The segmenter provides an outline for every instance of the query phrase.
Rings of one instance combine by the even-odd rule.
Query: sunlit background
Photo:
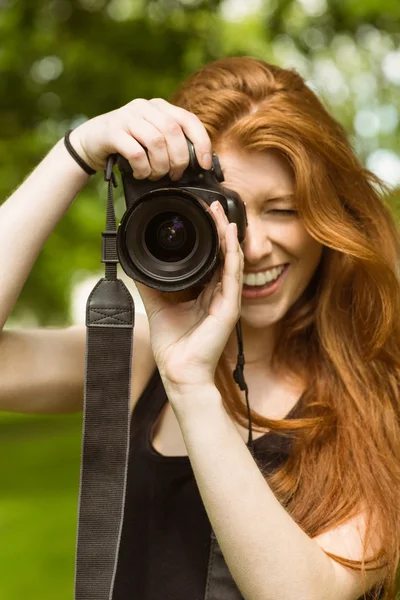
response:
[[[66,131],[90,117],[116,108],[136,97],[168,97],[178,83],[202,64],[225,55],[252,55],[287,68],[296,69],[347,130],[353,145],[365,164],[391,187],[394,211],[400,216],[400,141],[399,128],[400,90],[400,3],[396,0],[209,0],[0,0],[0,197],[3,201]],[[0,414],[0,502],[0,599],[9,600],[69,599],[73,597],[74,554],[79,467],[81,415],[38,417]],[[100,174],[91,179],[47,241],[6,327],[60,327],[84,323],[85,300],[102,273],[100,252],[106,200],[106,186]],[[124,278],[135,297],[136,311],[144,310],[133,283]],[[117,214],[124,213],[120,186],[116,198]]]

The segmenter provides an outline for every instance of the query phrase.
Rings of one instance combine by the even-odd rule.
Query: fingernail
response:
[[[214,212],[218,212],[219,208],[219,203],[218,201],[214,201],[210,206],[210,209],[214,211]]]

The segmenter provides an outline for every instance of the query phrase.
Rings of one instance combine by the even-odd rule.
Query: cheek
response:
[[[319,264],[322,256],[322,252],[323,246],[314,240],[312,239],[310,240],[306,240],[302,248],[301,255],[299,256],[301,267],[301,269],[305,276],[307,280],[311,279]]]
[[[295,223],[286,229],[286,237],[288,241],[287,250],[292,254],[296,261],[304,272],[311,274],[314,272],[320,261],[322,254],[323,245],[318,242],[311,237],[303,226],[299,223]]]

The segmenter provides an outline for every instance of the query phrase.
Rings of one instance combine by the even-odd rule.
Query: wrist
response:
[[[69,135],[69,140],[72,147],[75,152],[79,157],[82,160],[86,163],[86,165],[95,171],[99,170],[98,167],[90,157],[85,150],[83,145],[81,139],[79,132],[79,127],[72,130]]]
[[[76,173],[83,179],[84,183],[86,183],[90,177],[89,173],[85,172],[85,170],[80,166],[76,160],[71,154],[67,148],[65,142],[65,135],[63,138],[59,139],[53,149],[54,150],[61,154],[63,161],[67,162]],[[75,145],[72,141],[70,135],[70,142],[74,147],[75,150]]]
[[[52,185],[56,185],[60,178],[66,176],[77,194],[86,184],[89,177],[76,162],[68,152],[65,146],[64,138],[60,138],[50,150],[44,159],[32,173],[31,177],[36,179],[38,176],[42,177],[42,170],[47,171],[47,176],[52,183]],[[48,175],[51,171],[51,177]]]
[[[191,386],[187,385],[183,386],[165,386],[169,401],[178,419],[197,418],[206,412],[222,409],[224,410],[223,406],[222,397],[219,391],[213,383],[200,386]]]

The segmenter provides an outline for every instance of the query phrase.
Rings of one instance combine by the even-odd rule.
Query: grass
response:
[[[20,600],[25,597],[34,600],[71,600],[73,596],[75,550],[81,443],[81,415],[72,415],[52,417],[1,415],[0,424],[0,537],[0,598],[7,600]]]

